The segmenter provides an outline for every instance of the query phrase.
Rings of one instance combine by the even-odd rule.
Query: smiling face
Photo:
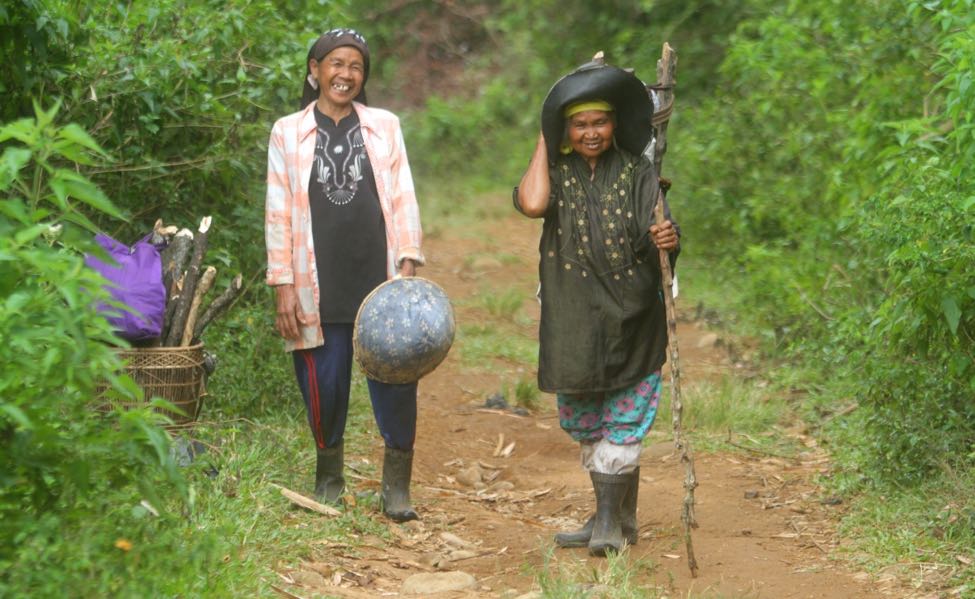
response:
[[[350,46],[342,46],[332,51],[320,60],[313,59],[309,61],[310,70],[317,79],[319,84],[319,107],[324,112],[333,116],[339,116],[351,110],[351,103],[359,94],[363,86],[365,67],[363,57],[359,50]]]
[[[572,149],[583,157],[593,166],[600,155],[611,147],[615,125],[612,113],[600,110],[589,110],[575,114],[568,118],[566,123],[568,140]]]

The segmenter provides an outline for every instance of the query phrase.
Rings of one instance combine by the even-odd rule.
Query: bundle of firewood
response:
[[[169,347],[188,346],[198,343],[207,326],[226,311],[242,292],[242,275],[237,273],[224,291],[215,297],[203,309],[204,299],[213,287],[217,272],[214,266],[203,266],[208,242],[208,232],[212,219],[208,216],[203,218],[196,232],[174,226],[164,226],[161,220],[156,221],[153,232],[152,241],[157,244],[167,244],[161,254],[164,286],[168,292],[162,330],[159,340],[160,345]]]

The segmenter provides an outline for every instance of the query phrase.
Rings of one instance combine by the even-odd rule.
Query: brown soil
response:
[[[423,519],[404,525],[390,524],[391,540],[364,538],[362,548],[321,542],[314,561],[281,575],[296,582],[287,588],[297,595],[376,597],[400,594],[404,579],[420,572],[466,571],[477,579],[475,590],[441,593],[435,597],[515,597],[539,588],[536,574],[544,568],[556,575],[560,568],[589,573],[606,567],[607,559],[590,557],[585,549],[553,549],[552,534],[581,524],[593,507],[591,484],[579,463],[578,446],[559,428],[552,396],[542,395],[542,407],[528,417],[482,407],[487,397],[520,379],[534,380],[527,366],[501,360],[475,367],[461,364],[456,346],[445,363],[420,383],[420,413],[412,498]],[[808,450],[795,460],[760,454],[697,454],[694,459],[699,485],[696,494],[697,527],[692,536],[700,574],[690,577],[680,523],[684,471],[669,439],[670,423],[659,420],[641,460],[638,518],[640,522],[639,542],[625,551],[624,559],[651,565],[633,569],[642,587],[656,588],[665,597],[827,598],[831,599],[903,596],[851,571],[837,553],[839,541],[833,529],[843,507],[825,499],[811,479],[829,466],[827,455],[806,438]],[[443,233],[428,236],[426,247],[429,263],[420,274],[442,285],[454,301],[458,326],[492,319],[473,299],[483,290],[517,288],[524,292],[523,312],[537,320],[538,308],[535,299],[538,222],[512,215],[473,238]],[[682,381],[688,387],[725,373],[733,366],[721,344],[699,348],[699,342],[709,331],[698,322],[679,323]],[[534,323],[515,325],[532,335]],[[359,477],[356,487],[376,485]],[[374,457],[382,458],[378,441]]]

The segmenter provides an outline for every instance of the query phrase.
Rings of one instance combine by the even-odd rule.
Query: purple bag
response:
[[[110,292],[113,298],[129,308],[120,312],[117,307],[101,304],[98,309],[115,328],[119,336],[131,341],[161,336],[166,299],[166,292],[163,282],[161,255],[159,249],[149,241],[151,234],[134,244],[131,248],[103,234],[97,234],[95,240],[117,264],[108,264],[91,255],[86,255],[85,262],[110,282],[105,288]]]

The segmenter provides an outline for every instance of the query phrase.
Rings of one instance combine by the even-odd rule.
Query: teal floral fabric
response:
[[[571,435],[577,442],[597,442],[604,439],[615,445],[627,445],[641,442],[654,424],[661,393],[661,374],[658,370],[635,385],[613,393],[581,394],[557,394],[558,412],[561,428]]]

